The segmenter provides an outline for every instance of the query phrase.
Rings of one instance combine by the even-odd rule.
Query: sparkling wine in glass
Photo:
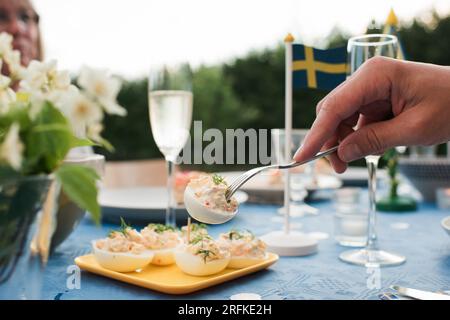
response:
[[[168,198],[165,221],[167,225],[176,226],[176,220],[172,193],[173,187],[173,171],[174,163],[178,155],[188,140],[192,117],[193,94],[192,93],[192,75],[188,65],[185,64],[175,68],[164,67],[150,73],[149,80],[149,112],[151,129],[154,140],[160,151],[164,156],[166,161],[168,174],[167,190]]]
[[[368,224],[368,231],[366,247],[364,249],[345,251],[339,256],[342,261],[354,264],[368,266],[378,266],[397,265],[405,262],[406,257],[379,249],[378,245],[376,228],[376,190],[377,186],[376,171],[380,156],[376,155],[370,155],[365,158],[369,175],[368,181],[369,197]],[[354,73],[364,62],[375,56],[384,56],[393,58],[397,58],[398,42],[396,37],[392,35],[382,34],[368,34],[370,35],[359,36],[349,39],[348,46],[350,73]]]

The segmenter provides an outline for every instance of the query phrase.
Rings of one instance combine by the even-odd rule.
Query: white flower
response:
[[[24,146],[20,140],[19,134],[20,128],[18,123],[13,123],[10,128],[3,142],[0,146],[0,159],[6,160],[9,165],[16,170],[20,170],[22,162],[22,157]]]
[[[16,101],[16,94],[9,86],[11,82],[11,79],[5,76],[1,75],[0,76],[0,114],[4,114],[10,110],[10,105],[11,103]],[[0,64],[0,69],[1,67],[1,62]]]
[[[52,60],[46,63],[33,60],[23,72],[23,79],[20,84],[21,89],[25,91],[39,91],[45,94],[53,91],[68,90],[70,87],[70,77],[67,71],[58,71],[56,61]]]
[[[103,114],[100,106],[87,97],[83,94],[77,90],[73,89],[65,93],[60,102],[62,112],[64,113],[69,120],[72,126],[74,131],[77,136],[85,137],[87,128],[100,122],[103,118]]]
[[[107,113],[113,115],[125,116],[127,113],[126,109],[121,106],[114,101],[108,100],[99,99],[99,103],[102,105],[106,112]]]
[[[3,32],[1,33],[0,34],[0,55],[2,56],[12,51],[13,50],[12,41],[13,43],[13,38],[9,33]]]
[[[96,99],[108,114],[114,114],[123,116],[126,115],[126,109],[117,104],[116,99],[121,87],[121,82],[116,78],[110,77],[105,70],[96,70],[87,67],[83,67],[78,78],[78,82],[81,88],[85,90],[88,95],[93,99]]]
[[[43,105],[44,101],[49,101],[54,104],[57,108],[61,109],[62,99],[69,90],[75,88],[70,82],[70,78],[68,72],[63,71],[63,72],[57,70],[57,63],[53,59],[52,61],[45,63],[37,61],[32,61],[27,68],[22,71],[22,75],[23,79],[20,83],[20,91],[27,93],[31,104],[30,115],[32,119],[39,113]]]
[[[11,77],[15,79],[20,79],[22,76],[24,68],[22,67],[21,62],[21,57],[20,52],[16,50],[12,50],[4,53],[3,57],[9,69]]]
[[[19,78],[22,70],[21,61],[21,56],[19,50],[13,50],[12,41],[13,43],[13,38],[9,33],[2,32],[0,35],[0,59],[4,60],[8,67],[10,72],[10,76],[15,79]]]
[[[100,135],[103,129],[103,125],[99,122],[100,123],[95,123],[87,127],[87,137],[92,140],[98,142],[102,141],[103,139]]]

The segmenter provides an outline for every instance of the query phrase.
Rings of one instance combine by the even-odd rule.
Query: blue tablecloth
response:
[[[90,252],[90,240],[105,237],[110,230],[116,226],[108,224],[98,227],[86,218],[66,242],[61,245],[52,256],[46,270],[42,299],[227,299],[233,294],[245,292],[257,293],[264,299],[378,299],[378,294],[387,290],[390,285],[397,284],[429,290],[450,290],[450,238],[441,227],[440,222],[449,212],[436,209],[434,205],[422,204],[416,213],[380,213],[378,223],[379,244],[381,248],[402,254],[407,257],[407,262],[401,266],[381,268],[381,289],[368,289],[367,280],[369,276],[365,268],[344,263],[338,260],[339,253],[348,249],[337,244],[333,238],[333,209],[331,203],[326,202],[314,205],[320,209],[320,215],[292,219],[294,223],[302,223],[301,231],[322,231],[330,234],[330,238],[320,242],[318,253],[307,257],[283,257],[267,270],[188,295],[178,296],[167,295],[106,278],[83,271],[81,275],[81,288],[69,290],[66,285],[68,266],[73,265],[75,257]],[[239,215],[230,222],[224,225],[210,227],[211,234],[215,236],[233,227],[252,229],[257,235],[281,228],[281,224],[273,221],[274,217],[278,216],[276,206],[246,204],[241,206]],[[392,223],[404,222],[409,224],[409,228],[404,230],[393,228]]]

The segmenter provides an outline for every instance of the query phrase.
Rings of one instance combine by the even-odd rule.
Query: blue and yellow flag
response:
[[[398,46],[397,59],[403,60],[405,59],[405,55],[399,38],[398,35],[397,29],[398,25],[398,20],[396,15],[392,8],[391,9],[387,18],[383,32],[384,34],[388,34],[396,36],[398,39]]]
[[[298,44],[293,44],[293,88],[318,88],[328,90],[332,90],[333,89],[346,79],[347,70],[346,66],[347,60],[347,51],[346,47],[342,47],[326,50],[322,50]]]

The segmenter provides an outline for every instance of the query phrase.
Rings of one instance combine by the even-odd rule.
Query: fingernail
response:
[[[361,157],[361,151],[358,145],[356,144],[350,144],[343,146],[342,150],[339,154],[342,160],[346,162],[350,162],[357,159]]]

